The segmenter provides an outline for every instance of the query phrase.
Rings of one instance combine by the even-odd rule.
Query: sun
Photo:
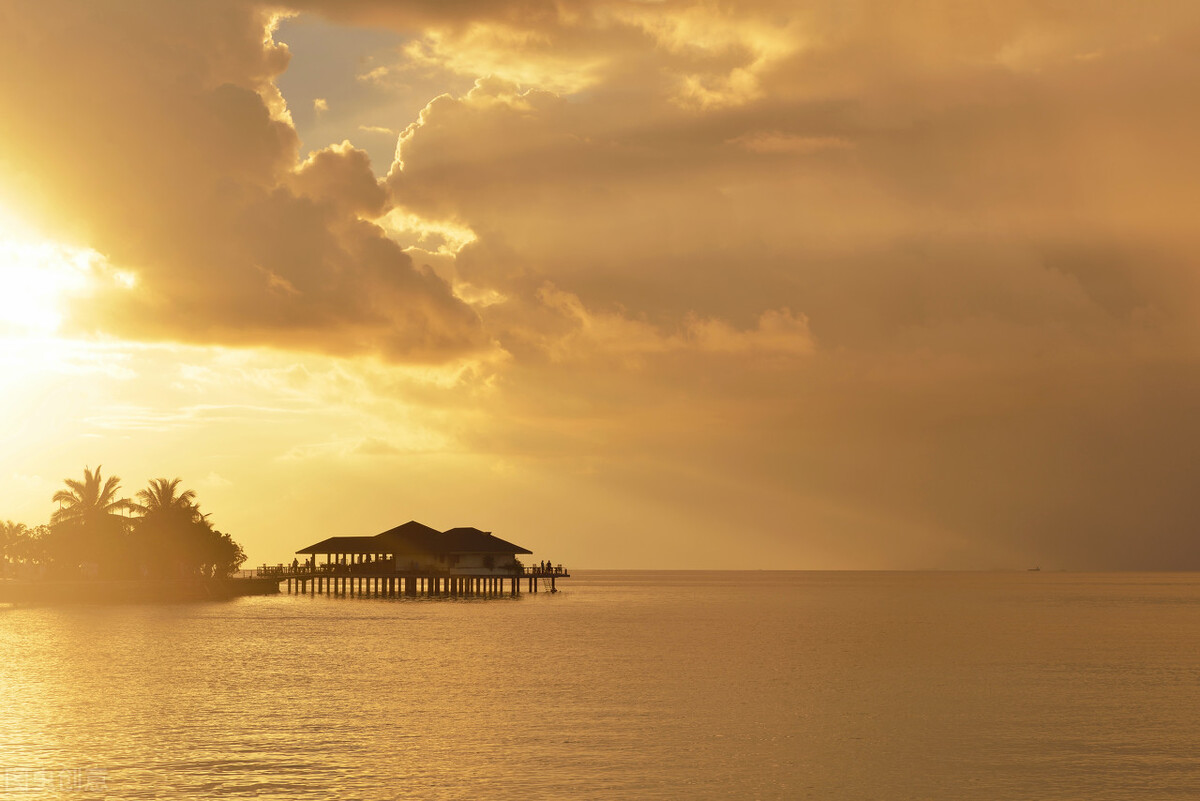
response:
[[[85,290],[103,262],[103,257],[94,250],[60,243],[45,237],[6,208],[0,205],[0,336],[47,336],[55,334],[62,325],[65,301],[68,294]]]

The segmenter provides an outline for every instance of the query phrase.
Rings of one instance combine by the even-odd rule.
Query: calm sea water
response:
[[[24,798],[201,798],[728,799],[1193,799],[1200,795],[1200,575],[1003,573],[681,573],[580,571],[559,594],[486,601],[383,600],[285,596],[188,605],[0,609],[0,795]]]

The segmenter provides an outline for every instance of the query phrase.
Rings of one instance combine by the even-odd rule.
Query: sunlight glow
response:
[[[681,106],[702,109],[714,109],[741,105],[762,96],[762,77],[778,65],[810,45],[798,22],[730,13],[701,4],[684,10],[663,8],[655,5],[634,5],[614,13],[619,20],[640,28],[656,40],[660,48],[676,56],[685,56],[690,64],[699,70],[685,69],[678,72],[680,86],[674,102]]]
[[[405,61],[402,66],[369,73],[362,77],[367,80],[380,80],[396,70],[412,69],[414,65],[447,69],[456,74],[477,77],[490,76],[505,81],[562,95],[575,94],[595,84],[608,58],[572,52],[557,52],[547,35],[498,23],[481,24],[476,23],[456,32],[430,30],[420,39],[413,40],[403,50]]]
[[[0,204],[0,417],[18,421],[28,416],[28,411],[13,406],[20,387],[27,394],[33,386],[49,392],[48,387],[86,377],[90,383],[98,374],[118,380],[130,377],[125,355],[104,342],[68,338],[61,333],[70,297],[88,293],[100,281],[110,281],[121,287],[132,288],[137,280],[132,273],[113,270],[102,255],[93,249],[53,241]]]
[[[130,377],[127,354],[108,340],[70,338],[62,333],[71,296],[84,296],[101,281],[106,280],[127,288],[137,284],[134,274],[112,270],[102,255],[94,250],[51,241],[0,206],[0,417],[19,421],[23,413],[12,405],[25,395],[26,400],[64,381],[83,380],[82,386],[92,387],[97,375],[119,380]]]
[[[464,225],[448,221],[427,220],[417,215],[395,208],[377,221],[392,239],[404,247],[416,246],[428,252],[455,257],[464,247],[477,239],[476,233]]]
[[[83,288],[91,271],[91,266],[98,254],[48,243],[29,243],[0,240],[0,330],[45,334],[56,332],[62,321],[60,302],[65,293]]]
[[[55,333],[62,323],[62,305],[67,295],[84,289],[103,263],[103,256],[93,250],[50,241],[11,213],[0,207],[0,334],[43,336]],[[117,280],[127,286],[132,286],[133,276],[121,273]]]

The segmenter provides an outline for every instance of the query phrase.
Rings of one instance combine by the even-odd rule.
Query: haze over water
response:
[[[211,604],[0,609],[0,785],[16,797],[208,798],[476,798],[1149,799],[1192,798],[1200,788],[1200,738],[1193,715],[1200,701],[1200,585],[1184,574],[579,572],[559,594],[484,601],[397,600],[278,596]]]

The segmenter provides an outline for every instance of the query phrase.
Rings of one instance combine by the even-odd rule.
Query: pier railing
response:
[[[563,576],[569,575],[566,569],[562,564],[557,565],[535,565],[525,566],[522,571],[522,575],[536,577]]]
[[[381,562],[346,564],[334,563],[311,565],[290,565],[286,564],[268,565],[264,564],[254,570],[257,577],[268,577],[285,578],[297,576],[304,577],[332,575],[344,575],[362,573],[396,572],[392,562]]]
[[[294,577],[311,577],[315,576],[392,573],[401,574],[408,572],[430,575],[441,574],[452,575],[458,572],[452,569],[419,567],[411,571],[396,570],[391,560],[350,564],[332,563],[309,565],[301,564],[293,565],[280,563],[275,565],[263,564],[251,571],[247,570],[238,571],[241,577],[271,578],[284,579]],[[561,576],[570,576],[563,564],[556,565],[531,565],[505,572],[504,575],[516,575],[535,578]]]

